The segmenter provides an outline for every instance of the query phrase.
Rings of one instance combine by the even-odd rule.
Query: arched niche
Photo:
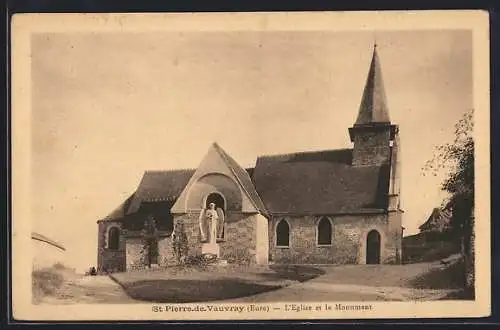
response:
[[[217,192],[213,192],[208,195],[207,195],[203,204],[204,208],[208,209],[210,203],[214,203],[216,207],[216,208],[220,208],[225,211],[226,209],[226,200],[224,196],[221,193]]]
[[[217,173],[211,173],[201,177],[190,187],[186,203],[187,210],[199,210],[202,208],[207,206],[207,200],[209,196],[213,196],[213,198],[220,196],[222,197],[225,211],[241,211],[242,207],[242,193],[237,183],[231,178],[223,174]],[[216,195],[210,195],[212,194],[218,194]]]

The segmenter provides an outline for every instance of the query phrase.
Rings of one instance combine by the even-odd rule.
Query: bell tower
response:
[[[377,50],[377,46],[375,43],[372,58],[357,118],[355,124],[349,130],[350,139],[354,144],[352,166],[363,166],[389,164],[391,156],[391,151],[390,144],[394,139],[397,132],[397,126],[392,124],[390,120],[386,97]]]

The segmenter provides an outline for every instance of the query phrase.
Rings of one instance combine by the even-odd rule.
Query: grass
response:
[[[342,265],[325,267],[327,274],[314,281],[332,284],[339,284],[368,286],[379,287],[401,287],[406,286],[408,282],[414,277],[429,272],[432,266],[430,263],[415,263],[417,264],[399,265]]]
[[[277,266],[272,268],[257,266],[229,266],[222,267],[208,267],[204,268],[190,267],[176,267],[168,268],[161,272],[150,272],[146,271],[111,274],[111,278],[121,285],[124,290],[131,298],[142,301],[180,303],[222,300],[244,297],[279,289],[295,283],[306,281],[324,273],[320,270],[312,267],[302,266]]]
[[[451,293],[442,298],[441,300],[475,300],[475,295],[474,288],[466,288],[455,292]]]
[[[419,275],[413,278],[409,281],[408,285],[415,288],[424,289],[460,289],[464,288],[465,280],[465,265],[462,258],[449,266],[436,268],[432,269],[428,272]]]
[[[33,300],[35,304],[42,300],[45,296],[52,295],[60,288],[64,281],[64,277],[60,270],[60,266],[54,267],[55,266],[36,270],[32,270],[32,286]]]
[[[64,304],[87,303],[130,303],[134,301],[125,294],[121,288],[114,283],[106,276],[86,276],[76,273],[74,269],[68,268],[61,264],[56,264],[51,267],[32,271],[32,294],[34,304],[55,304],[59,305]]]
[[[275,265],[270,267],[274,272],[273,275],[275,275],[277,278],[286,279],[299,282],[304,282],[310,280],[326,273],[324,270],[308,266],[300,265]]]
[[[185,303],[205,301],[210,301],[235,298],[257,294],[281,288],[279,285],[264,285],[256,283],[250,283],[237,279],[229,279],[201,280],[188,279],[184,280],[177,279],[171,280],[147,280],[130,283],[124,286],[126,293],[132,298],[138,300],[155,302],[176,303]]]
[[[426,273],[415,277],[408,283],[410,287],[421,289],[455,290],[442,298],[440,300],[475,300],[475,292],[473,287],[469,288],[465,287],[465,280],[466,268],[463,259],[460,259],[447,266],[433,269]]]
[[[406,263],[427,262],[439,260],[447,257],[453,254],[460,252],[460,245],[455,236],[451,235],[450,233],[428,232],[424,232],[415,235],[409,236],[403,238],[403,262]]]

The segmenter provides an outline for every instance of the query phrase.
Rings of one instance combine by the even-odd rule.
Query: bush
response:
[[[179,264],[184,262],[189,250],[188,245],[188,241],[187,236],[185,232],[183,223],[179,221],[176,225],[172,234],[172,248],[174,257]]]
[[[243,265],[247,265],[251,264],[253,259],[253,255],[246,249],[235,249],[235,250],[227,254],[225,257],[228,262],[229,263]]]
[[[34,270],[32,272],[32,289],[33,297],[36,301],[40,299],[44,296],[53,294],[63,283],[63,276],[56,269],[52,268],[46,268],[48,269]]]
[[[442,268],[434,269],[427,273],[418,276],[412,279],[408,284],[411,287],[421,289],[461,289],[465,287],[465,264],[463,258],[461,258],[450,265]]]
[[[53,267],[53,268],[61,270],[61,269],[65,269],[66,267],[60,262],[58,262],[54,264]]]
[[[205,267],[217,261],[217,255],[209,253],[204,254],[188,256],[185,258],[184,263],[185,265],[201,267]]]
[[[419,244],[403,244],[403,262],[406,263],[423,262],[427,262],[439,260],[460,252],[460,245],[453,242],[448,241],[432,241],[430,242],[426,242]]]

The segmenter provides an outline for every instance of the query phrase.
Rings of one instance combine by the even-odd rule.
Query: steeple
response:
[[[362,98],[357,119],[354,125],[364,125],[376,123],[388,123],[390,122],[386,96],[382,76],[379,57],[377,51],[377,46],[375,43],[371,63]]]
[[[390,156],[390,141],[392,141],[396,132],[396,125],[392,125],[390,120],[385,91],[382,76],[380,62],[377,51],[377,45],[375,44],[373,49],[373,53],[359,109],[358,115],[353,127],[349,128],[350,141],[354,142],[353,161],[353,165],[374,165],[388,163]]]

